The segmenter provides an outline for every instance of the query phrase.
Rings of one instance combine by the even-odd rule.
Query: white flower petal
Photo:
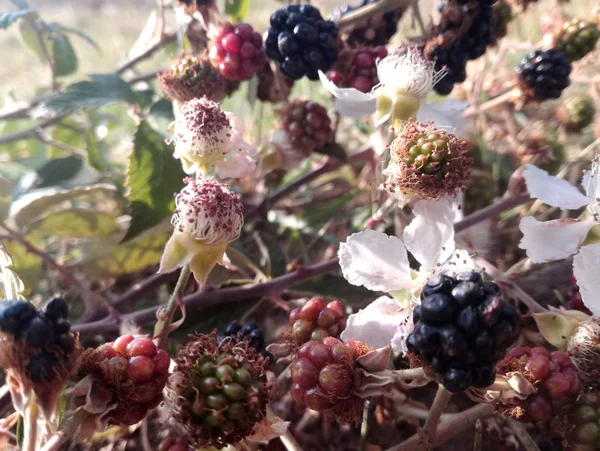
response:
[[[579,253],[575,255],[573,263],[574,275],[580,290],[583,300],[585,304],[595,316],[600,316],[600,271],[597,270],[600,266],[600,243],[588,245],[581,248]]]
[[[373,291],[390,291],[414,288],[414,284],[411,275],[406,249],[403,243],[399,238],[368,229],[351,235],[346,242],[341,244],[338,253],[339,260],[343,275],[349,283],[358,286],[362,285]]]
[[[446,271],[459,272],[476,269],[477,267],[469,252],[465,250],[456,249],[447,261],[443,263],[439,270],[440,271]]]
[[[416,120],[422,122],[434,121],[436,126],[450,128],[453,133],[458,136],[467,128],[467,122],[463,117],[463,113],[469,103],[451,99],[438,104],[430,104],[423,101],[417,113]]]
[[[596,158],[593,163],[591,169],[587,172],[585,174],[583,178],[582,184],[585,190],[587,196],[593,204],[589,206],[589,208],[593,214],[600,214],[600,171],[599,162]]]
[[[566,209],[577,209],[590,204],[590,199],[584,195],[575,187],[565,180],[549,175],[546,171],[542,170],[531,164],[527,164],[523,174],[530,195],[551,206]]]
[[[215,167],[217,176],[222,178],[239,179],[251,174],[256,170],[256,163],[252,157],[247,153],[241,152],[238,156],[219,163]]]
[[[338,88],[324,73],[320,71],[319,76],[324,87],[336,98],[335,103],[335,107],[338,112],[344,116],[357,118],[373,114],[376,110],[376,97],[371,94],[367,94],[352,88]]]
[[[411,310],[403,309],[391,298],[385,296],[377,299],[370,304],[364,309],[348,317],[346,328],[342,333],[340,338],[344,341],[356,340],[366,344],[376,349],[389,345],[392,339],[398,331],[398,327],[406,321]]]
[[[538,263],[566,258],[576,253],[581,244],[592,226],[595,225],[593,221],[584,220],[564,219],[540,222],[529,215],[521,220],[519,228],[523,234],[523,238],[519,244],[520,248],[526,250],[528,256],[533,262]]]
[[[421,200],[416,203],[413,209],[415,219],[405,228],[403,237],[406,247],[421,264],[425,270],[431,270],[439,263],[447,260],[455,249],[453,220],[454,216],[453,207],[453,199],[448,197],[437,200]]]
[[[408,336],[414,329],[414,324],[410,315],[409,314],[404,323],[401,323],[391,340],[392,351],[396,354],[405,354],[409,351],[406,345],[406,340]]]

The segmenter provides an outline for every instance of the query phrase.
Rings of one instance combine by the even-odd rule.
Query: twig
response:
[[[154,335],[157,340],[157,346],[163,348],[166,342],[171,326],[174,314],[179,304],[179,300],[183,297],[184,292],[191,274],[191,269],[189,264],[183,267],[181,271],[175,288],[164,311],[159,310],[159,319],[155,327]]]
[[[158,288],[163,285],[163,284],[175,279],[177,272],[170,273],[155,274],[134,285],[126,292],[119,297],[111,306],[113,308],[120,311],[129,304],[132,304],[143,297],[145,293]]]
[[[527,431],[523,424],[511,419],[507,419],[507,423],[510,428],[515,434],[518,439],[525,450],[526,451],[540,451],[539,447]]]
[[[430,449],[430,444],[434,444],[435,440],[436,432],[440,417],[445,410],[449,401],[453,395],[445,389],[442,384],[439,384],[435,397],[429,412],[429,415],[422,429],[421,434],[424,440],[425,449]]]
[[[265,296],[276,295],[285,289],[303,282],[317,276],[340,269],[337,257],[317,264],[301,268],[293,272],[273,279],[264,283],[246,285],[241,287],[229,288],[212,291],[201,291],[185,296],[182,301],[187,308],[199,308]],[[131,321],[139,325],[154,320],[157,310],[163,306],[159,305],[120,316],[110,315],[99,321],[74,325],[73,330],[85,335],[117,332],[121,323],[125,321]]]
[[[127,70],[134,66],[141,61],[153,55],[156,51],[160,50],[163,46],[172,41],[176,40],[176,33],[166,33],[161,36],[159,40],[152,45],[148,47],[145,51],[134,57],[130,59],[118,67],[115,74],[121,74]]]
[[[455,232],[458,233],[480,222],[497,215],[504,211],[525,203],[531,200],[531,199],[528,193],[520,194],[505,198],[495,203],[464,217],[463,219],[455,223],[454,226]]]
[[[480,105],[473,107],[468,108],[464,113],[465,118],[476,116],[490,109],[506,103],[513,102],[519,96],[520,92],[517,87],[510,90]]]
[[[382,1],[372,3],[366,6],[360,8],[351,13],[345,15],[337,21],[338,28],[343,28],[365,20],[377,13],[384,13],[391,10],[409,7],[414,0],[380,0]]]
[[[437,429],[436,438],[434,445],[438,446],[459,433],[470,427],[479,419],[484,419],[492,416],[495,408],[489,404],[479,404],[458,414],[455,414],[446,421],[442,421]],[[416,434],[408,439],[387,449],[386,451],[418,451],[422,443],[421,435]]]
[[[73,156],[84,159],[86,156],[86,152],[74,148],[68,145],[51,139],[44,136],[38,129],[35,134],[35,138],[41,142],[54,147],[58,148],[67,152]]]

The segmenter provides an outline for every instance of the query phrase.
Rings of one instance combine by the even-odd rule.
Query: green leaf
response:
[[[107,184],[98,184],[85,187],[80,187],[72,189],[51,188],[43,189],[28,193],[12,202],[10,216],[20,229],[42,215],[47,214],[54,207],[68,200],[75,200],[82,201],[85,199],[96,199],[101,195],[113,197],[116,190],[114,186]]]
[[[174,196],[183,186],[182,180],[184,176],[180,162],[172,157],[172,150],[165,142],[164,137],[152,129],[144,120],[139,126],[135,135],[133,150],[129,157],[129,164],[126,176],[127,196],[131,203],[131,224],[123,241],[127,241],[172,215],[175,207]]]
[[[119,229],[116,219],[111,215],[93,210],[78,208],[73,208],[52,213],[37,220],[27,226],[27,233],[31,235],[34,231],[36,235],[45,236],[55,236],[69,238],[83,238],[106,237],[113,235],[119,231]]]
[[[24,285],[21,279],[17,276],[13,270],[13,261],[4,248],[0,243],[0,297],[3,299],[24,299],[22,294],[24,290]]]
[[[153,104],[149,110],[149,114],[152,115],[173,121],[176,120],[173,113],[173,109],[172,102],[166,99],[167,98],[162,98]]]
[[[64,119],[59,123],[53,127],[51,135],[53,140],[60,142],[76,149],[81,149],[85,147],[86,138],[85,140],[86,126],[79,121],[71,117],[69,117]]]
[[[52,49],[52,57],[54,65],[54,76],[59,77],[69,75],[76,71],[78,66],[78,59],[68,37],[61,33],[51,33]]]
[[[17,444],[19,448],[20,449],[21,449],[23,444],[24,438],[24,420],[22,416],[20,414],[17,424],[16,432]]]
[[[8,216],[10,210],[10,206],[12,201],[12,183],[7,179],[0,176],[0,221],[4,221]]]
[[[71,85],[63,91],[56,94],[41,104],[36,110],[36,116],[50,116],[64,114],[82,109],[98,107],[111,104],[118,103],[138,104],[138,98],[127,83],[117,75],[111,74],[98,74],[90,76],[91,80],[79,82]]]
[[[86,147],[88,160],[88,164],[93,168],[102,173],[107,172],[108,168],[107,162],[101,152],[99,143],[94,132],[93,128],[90,128],[87,133],[85,138],[86,140]]]
[[[102,52],[99,46],[95,40],[85,33],[79,30],[69,27],[56,23],[49,23],[48,26],[54,30],[57,31],[75,34],[92,46],[99,52]]]
[[[35,183],[34,188],[43,188],[58,185],[65,181],[73,178],[82,170],[84,163],[80,158],[69,156],[68,157],[51,159],[35,171],[40,179]]]
[[[43,63],[45,60],[45,54],[50,52],[47,50],[50,48],[51,42],[49,38],[39,31],[44,28],[44,24],[37,13],[31,12],[23,17],[23,19],[19,24],[19,29],[23,42],[28,49],[36,55]]]
[[[319,149],[315,149],[315,152],[322,154],[327,155],[344,162],[347,161],[347,156],[344,148],[340,144],[333,142],[334,143],[329,143],[325,146]]]
[[[29,14],[29,10],[14,11],[16,12],[4,13],[0,14],[0,29],[6,29],[15,22],[22,17]]]
[[[5,247],[13,262],[12,268],[16,272],[23,282],[24,286],[24,294],[27,295],[34,289],[43,276],[43,269],[41,257],[31,253],[22,245],[18,242],[14,241],[9,241],[5,243]],[[42,244],[34,238],[26,235],[26,239],[34,246],[38,247]]]
[[[225,13],[230,16],[233,21],[243,22],[248,14],[250,6],[250,0],[225,0]]]

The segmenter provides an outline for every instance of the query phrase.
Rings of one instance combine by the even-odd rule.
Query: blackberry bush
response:
[[[521,86],[526,97],[539,101],[559,98],[563,90],[570,84],[569,75],[572,69],[572,66],[564,52],[556,49],[551,49],[547,50],[536,50],[527,55],[517,67],[517,72]]]
[[[344,30],[342,38],[347,43],[352,46],[362,46],[367,45],[378,46],[387,45],[392,37],[397,31],[398,27],[398,23],[405,10],[401,8],[381,13],[374,14],[369,17],[365,23],[348,27]],[[331,16],[332,20],[337,21],[346,15],[363,7],[377,2],[379,0],[362,0],[358,6],[352,6],[345,4],[334,10]]]
[[[311,340],[320,341],[327,337],[332,337],[337,338],[345,328],[346,322],[343,306],[339,301],[334,301],[327,303],[322,297],[314,297],[301,307],[295,309],[290,312],[289,321],[291,328],[288,335],[291,342],[298,346]]]
[[[78,363],[75,375],[75,381],[81,381],[86,378],[91,378],[94,382],[93,391],[111,393],[111,403],[115,403],[116,407],[107,414],[106,419],[113,424],[131,425],[139,422],[147,415],[148,411],[157,406],[162,400],[162,391],[167,380],[170,363],[170,355],[164,350],[156,347],[150,338],[144,337],[135,337],[131,335],[122,335],[113,342],[107,343],[96,349],[88,349],[82,353]]]
[[[570,61],[576,61],[581,59],[589,53],[593,51],[600,36],[600,31],[597,24],[578,19],[572,19],[564,23],[561,29],[556,32],[554,38],[556,48],[564,53]]]
[[[281,128],[285,131],[290,144],[293,149],[307,155],[315,149],[320,149],[330,142],[333,136],[333,131],[331,121],[324,107],[316,102],[305,100],[296,100],[284,107],[279,113],[282,120]]]
[[[595,113],[595,107],[593,99],[589,95],[580,94],[571,97],[565,100],[561,106],[556,110],[556,116],[560,123],[565,126],[568,131],[573,132],[577,132],[582,130],[593,122]]]
[[[266,60],[262,39],[259,33],[255,32],[251,26],[245,23],[241,23],[236,25],[227,24],[222,27],[214,38],[209,44],[209,58],[214,67],[218,69],[221,75],[228,80],[241,81],[250,79],[262,68]]]
[[[249,435],[257,424],[265,418],[266,406],[270,396],[270,390],[266,375],[267,362],[245,341],[234,343],[229,339],[218,345],[216,335],[200,335],[194,337],[179,351],[175,369],[168,382],[166,399],[170,413],[176,421],[179,429],[194,447],[214,446],[220,449],[229,444],[234,444]]]
[[[571,360],[567,354],[559,351],[549,352],[544,348],[538,347],[534,348],[520,347],[508,352],[502,361],[498,362],[496,366],[497,373],[506,375],[512,372],[519,372],[537,389],[535,393],[528,396],[526,400],[513,399],[503,402],[508,414],[523,422],[546,422],[557,416],[571,412],[580,390],[581,386],[577,372]]]
[[[501,299],[499,286],[493,282],[484,282],[478,272],[471,271],[460,273],[454,277],[447,274],[440,274],[431,278],[423,288],[421,294],[421,305],[415,308],[413,313],[414,331],[407,337],[406,344],[409,352],[418,357],[437,372],[446,390],[456,393],[471,387],[484,388],[492,384],[495,378],[494,364],[519,333],[519,315],[515,307]]]
[[[323,19],[318,9],[311,5],[305,5],[290,5],[273,13],[270,18],[270,28],[265,32],[264,41],[267,56],[280,63],[281,71],[289,78],[296,80],[306,76],[312,80],[318,80],[318,71],[327,72],[337,58],[337,41],[338,29],[334,22]]]
[[[367,93],[371,91],[379,82],[377,71],[376,62],[382,59],[388,55],[387,49],[381,45],[373,48],[367,47],[356,49],[346,49],[341,52],[337,62],[334,66],[327,74],[328,78],[340,87],[354,88],[362,92]]]

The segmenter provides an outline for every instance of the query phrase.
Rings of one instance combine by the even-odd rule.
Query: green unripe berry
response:
[[[575,95],[565,100],[561,106],[556,110],[556,116],[560,123],[564,125],[568,131],[577,132],[588,126],[593,122],[595,113],[595,106],[592,98],[587,95]]]
[[[215,368],[214,363],[211,359],[211,361],[207,361],[201,364],[199,368],[200,369],[200,373],[204,376],[213,376],[215,373]]]
[[[213,394],[206,397],[206,405],[212,409],[219,410],[226,408],[228,404],[228,400],[227,399],[224,395],[220,394]]]
[[[252,376],[250,372],[246,369],[244,368],[240,368],[235,371],[234,376],[234,380],[245,388],[251,387],[250,386],[252,382]]]
[[[228,398],[235,401],[239,401],[243,400],[247,398],[247,393],[241,385],[236,383],[228,383],[230,384],[225,384],[222,391]]]
[[[201,380],[200,387],[200,391],[205,394],[209,394],[214,393],[219,389],[220,384],[218,380],[214,377],[206,377]]]
[[[597,25],[593,23],[577,19],[572,19],[564,24],[562,28],[555,36],[556,48],[564,52],[570,61],[576,61],[581,59],[593,50],[600,36],[600,31]]]
[[[224,364],[226,365],[217,366],[215,373],[215,375],[220,381],[224,382],[228,382],[232,380],[234,372],[232,367],[229,365]]]
[[[575,412],[575,420],[577,424],[581,424],[596,420],[599,417],[595,408],[591,406],[584,405],[577,408]]]
[[[210,427],[216,428],[221,426],[221,421],[222,421],[219,414],[218,413],[213,411],[209,411],[207,415],[204,418],[203,424],[204,422],[204,424],[209,426]]]
[[[226,417],[230,420],[239,420],[243,418],[246,414],[246,410],[243,404],[235,402],[231,404],[225,413]]]
[[[600,426],[594,423],[587,423],[577,428],[576,433],[576,438],[577,442],[583,444],[596,445],[600,436]]]

